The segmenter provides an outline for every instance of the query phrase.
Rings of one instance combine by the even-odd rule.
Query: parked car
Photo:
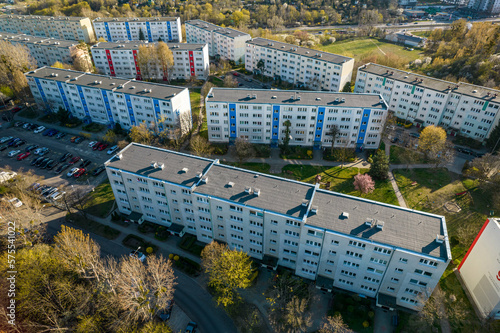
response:
[[[101,144],[101,142],[96,142],[92,147],[93,150],[97,150],[98,148]]]
[[[17,147],[16,148],[27,143],[26,142],[25,140],[20,140],[16,141],[13,145],[13,147]]]
[[[22,150],[13,150],[8,153],[8,157],[12,157],[19,154],[21,151]]]
[[[0,151],[3,151],[7,149],[8,147],[8,145],[4,145],[0,147]]]
[[[45,127],[44,126],[40,126],[34,130],[34,134],[35,133],[37,134],[45,130]]]
[[[47,130],[43,131],[42,135],[45,136],[46,136],[53,130],[51,129],[45,129]]]
[[[56,139],[60,139],[64,137],[64,136],[67,134],[63,132],[59,132],[56,136]]]
[[[96,141],[91,141],[88,145],[89,148],[91,148],[98,142]]]
[[[48,164],[49,163],[54,160],[51,160],[53,159],[48,158],[42,162],[39,167],[43,169],[45,169]]]
[[[82,160],[81,164],[80,165],[81,168],[83,168],[87,166],[93,162],[90,160]]]
[[[79,168],[75,168],[77,167],[73,168],[67,173],[67,176],[68,178],[73,176],[77,171],[78,173]]]
[[[36,163],[42,159],[44,158],[42,157],[38,157],[34,159],[33,159],[30,164],[30,165],[34,166]]]
[[[418,138],[420,137],[420,134],[419,133],[415,133],[413,132],[409,134],[411,137]]]
[[[72,158],[68,163],[71,165],[72,165],[78,162],[81,158],[78,156],[76,156]]]
[[[15,138],[13,139],[8,142],[8,146],[12,146],[18,141],[22,139],[19,138]]]
[[[42,158],[36,162],[35,166],[39,167],[45,163],[47,163],[48,162],[50,158],[46,157],[44,158]]]
[[[162,321],[166,321],[170,319],[173,306],[175,302],[173,301],[175,300],[172,300],[168,301],[166,309],[165,309],[157,315]]]
[[[38,148],[39,146],[35,144],[34,144],[27,146],[25,150],[28,152],[30,152]]]
[[[17,158],[18,161],[20,161],[26,158],[32,154],[29,152],[25,152],[20,154],[19,154]]]
[[[0,144],[2,144],[9,141],[13,139],[13,137],[11,136],[7,137],[2,137],[0,140]]]
[[[72,157],[72,154],[68,152],[66,153],[61,157],[59,161],[62,162],[66,161],[68,158]]]
[[[34,130],[40,126],[36,124],[31,124],[28,129],[30,130]]]
[[[24,125],[26,123],[24,122],[17,122],[13,125],[16,127],[20,127]]]
[[[239,73],[235,72],[233,72],[232,75],[238,77],[239,75]]]
[[[100,166],[93,170],[92,175],[95,176],[99,175],[101,173],[105,170],[105,167],[101,165],[102,166]]]
[[[24,129],[29,129],[30,128],[32,124],[27,122],[23,124],[22,127]]]
[[[65,170],[71,165],[67,163],[66,163],[64,164],[63,164],[57,167],[55,171],[56,174],[59,174]]]
[[[40,152],[40,153],[38,154],[42,156],[48,153],[49,151],[49,149],[45,147],[43,147]]]
[[[15,113],[21,110],[21,107],[17,106],[15,107],[12,109],[11,108],[11,112]]]
[[[23,204],[21,200],[20,200],[16,197],[17,198],[13,198],[7,201],[10,202],[14,207],[18,208],[22,206]]]
[[[110,155],[117,151],[120,148],[116,145],[112,146],[112,147],[108,149],[107,154]]]
[[[78,139],[78,136],[73,136],[70,140],[71,143],[74,143],[77,137]]]
[[[51,137],[52,137],[58,133],[58,130],[53,129],[51,132],[49,132],[48,136]]]
[[[79,137],[75,139],[74,143],[78,144],[82,142],[84,139],[83,137]]]
[[[58,191],[59,190],[55,187],[51,187],[49,188],[41,194],[43,195],[41,196],[47,197]]]
[[[64,196],[66,192],[62,191],[64,192],[60,192],[52,196],[52,200],[56,201],[60,199]]]
[[[75,178],[78,178],[83,175],[86,171],[84,168],[80,168],[74,175]]]
[[[140,261],[144,263],[146,259],[146,257],[143,253],[136,250],[130,252],[129,256],[132,257],[139,259]]]
[[[50,160],[45,167],[46,169],[51,170],[59,163],[54,160]]]
[[[101,143],[99,147],[98,148],[99,151],[102,151],[108,147],[108,144],[104,143]]]
[[[196,332],[197,324],[194,322],[189,322],[186,327],[185,332],[186,333],[194,333]]]

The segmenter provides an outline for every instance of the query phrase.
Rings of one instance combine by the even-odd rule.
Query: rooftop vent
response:
[[[341,217],[345,219],[348,219],[349,217],[349,213],[346,212],[342,212]]]
[[[70,75],[66,75],[65,79],[66,78],[70,78],[72,76]]]
[[[345,102],[345,98],[343,98],[342,97],[341,102]]]
[[[50,77],[51,76],[52,77],[56,77],[59,75],[56,73],[51,73]]]
[[[254,188],[254,195],[259,196],[260,196],[261,190],[257,188]]]
[[[339,98],[337,98],[336,97],[335,102],[339,102]]]
[[[187,173],[189,169],[186,167],[185,167],[181,170],[183,173]]]
[[[253,194],[253,191],[251,187],[245,187],[245,193],[249,194]]]
[[[404,76],[405,79],[408,79],[408,76]]]
[[[477,90],[473,90],[472,93],[477,93],[478,91]]]
[[[316,97],[316,101],[320,101],[322,99],[320,97]]]
[[[201,180],[201,182],[206,184],[208,181],[208,176],[204,176]]]
[[[198,178],[202,178],[203,174],[204,173],[199,172],[201,173],[199,173],[195,176]]]
[[[273,96],[270,98],[274,99],[277,99],[277,96]]]
[[[304,199],[303,201],[302,199],[302,204],[301,205],[305,207],[307,207],[309,203],[309,200]]]
[[[384,222],[379,220],[378,219],[375,225],[377,226],[375,227],[382,230],[384,226]]]
[[[153,168],[157,168],[158,167],[158,163],[156,161],[152,161],[150,166]]]
[[[444,235],[439,235],[439,233],[436,237],[436,242],[441,244],[443,243],[445,239]]]
[[[227,186],[228,184],[228,187],[232,187],[230,188],[234,187],[235,183],[233,182],[228,182]]]
[[[318,56],[321,58],[322,56],[321,52]]]
[[[306,54],[309,54],[309,51],[306,51]]]
[[[212,92],[211,94],[210,92],[207,96],[208,98],[212,98],[213,96]]]
[[[364,224],[369,227],[373,227],[372,226],[374,219],[368,219]]]
[[[256,99],[257,97],[256,93],[255,95],[254,93],[252,96],[253,99]]]
[[[121,152],[120,153],[116,155],[118,159],[120,159],[121,160],[123,156]]]
[[[254,178],[258,178],[259,176],[259,174],[255,174],[254,177]]]
[[[137,87],[134,86],[132,86],[128,89],[135,89]]]
[[[251,98],[251,94],[247,94],[247,98]]]
[[[313,213],[317,213],[318,209],[318,206],[312,206],[311,209],[312,214]]]
[[[301,100],[301,96],[297,96],[297,100]]]

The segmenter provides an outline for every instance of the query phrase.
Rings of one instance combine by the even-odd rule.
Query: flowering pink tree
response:
[[[362,193],[368,193],[372,192],[375,188],[375,183],[369,174],[357,174],[354,178],[354,183],[353,183],[356,190],[360,191]]]

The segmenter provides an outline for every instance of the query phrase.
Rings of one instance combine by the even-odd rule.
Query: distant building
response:
[[[55,112],[60,108],[67,110],[73,116],[82,120],[87,123],[93,122],[105,124],[112,128],[117,123],[126,129],[143,124],[158,131],[162,131],[171,128],[180,128],[184,134],[191,129],[191,106],[188,88],[125,79],[48,67],[43,67],[25,74],[33,96],[38,105],[43,107],[49,112]]]
[[[66,40],[83,41],[87,43],[95,41],[94,31],[90,19],[85,17],[75,17],[71,16],[67,17],[40,16],[22,15],[0,15],[0,31],[21,34],[25,34],[33,36],[53,38]]]
[[[421,10],[404,10],[403,13],[407,18],[413,19],[422,18],[428,14],[425,11]]]
[[[458,268],[461,278],[467,289],[469,294],[479,311],[479,314],[485,319],[500,319],[500,219],[496,218],[490,218],[485,223],[460,264]]]
[[[98,18],[92,21],[97,39],[102,38],[108,42],[135,41],[139,41],[141,30],[145,41],[156,42],[160,40],[166,42],[182,42],[181,23],[179,17],[154,17],[126,18],[122,17],[120,18]]]
[[[255,38],[247,42],[245,61],[245,68],[249,71],[260,72],[259,63],[263,65],[263,75],[279,79],[293,84],[299,87],[306,87],[315,90],[320,90],[338,92],[342,90],[347,82],[351,81],[354,59],[347,57],[331,53],[262,38]]]
[[[405,8],[412,8],[416,6],[417,4],[417,0],[399,0],[398,5]]]
[[[243,138],[253,143],[277,145],[283,142],[285,137],[286,121],[290,121],[290,145],[299,145],[312,146],[316,149],[331,146],[331,138],[328,134],[333,126],[337,126],[339,132],[336,138],[335,146],[342,147],[375,149],[379,146],[381,135],[387,112],[387,106],[380,95],[305,91],[212,88],[206,98],[206,112],[209,138],[210,142],[231,142],[239,138]]]
[[[54,63],[58,61],[62,63],[73,64],[72,53],[77,47],[78,43],[74,41],[62,40],[52,38],[31,36],[23,34],[0,33],[0,40],[7,41],[14,45],[22,45],[27,47],[31,55],[37,62],[38,67],[49,66],[53,65]],[[82,55],[91,66],[91,60],[87,50],[82,50]]]
[[[195,43],[208,44],[208,49],[210,57],[218,57],[233,61],[238,64],[239,64],[245,61],[245,42],[252,38],[249,34],[238,31],[234,29],[222,27],[200,20],[190,20],[185,23],[186,31],[186,43]]]
[[[424,47],[427,40],[426,38],[413,35],[410,33],[396,32],[394,33],[390,33],[386,35],[385,39],[386,39],[395,43],[398,43],[414,47]]]
[[[140,45],[153,45],[157,44],[140,41],[113,43],[105,42],[100,42],[91,47],[93,60],[96,68],[100,73],[113,76],[128,78],[142,79],[141,70],[137,62],[137,57]],[[173,55],[174,61],[173,67],[168,69],[168,73],[169,79],[188,79],[192,78],[205,80],[209,74],[209,63],[208,46],[204,44],[167,43]],[[152,72],[156,78],[160,80],[165,78],[163,69],[156,65]]]
[[[500,0],[470,0],[467,6],[468,8],[481,12],[485,12],[491,15],[495,15],[500,14]]]

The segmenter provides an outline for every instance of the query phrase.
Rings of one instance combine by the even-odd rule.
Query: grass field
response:
[[[194,124],[198,121],[200,112],[200,104],[201,96],[200,89],[194,88],[190,88],[189,90],[190,96],[191,108],[192,112],[193,122]]]
[[[113,192],[110,185],[109,180],[107,180],[95,187],[94,191],[89,193],[90,198],[86,205],[86,210],[89,214],[101,217],[106,217],[110,212],[115,200]]]
[[[403,152],[405,152],[409,149],[403,147],[392,145],[390,147],[390,163],[393,164],[405,164],[407,163],[404,158]],[[410,151],[412,163],[410,164],[421,164],[430,163],[426,160],[424,155],[418,152],[411,150],[413,151]]]
[[[391,53],[406,59],[409,62],[415,60],[421,56],[422,51],[418,50],[410,51],[404,49],[405,47],[373,38],[364,38],[360,39],[351,39],[337,42],[325,46],[319,45],[319,48],[324,51],[351,57],[355,58],[356,61],[374,53],[383,55]]]

